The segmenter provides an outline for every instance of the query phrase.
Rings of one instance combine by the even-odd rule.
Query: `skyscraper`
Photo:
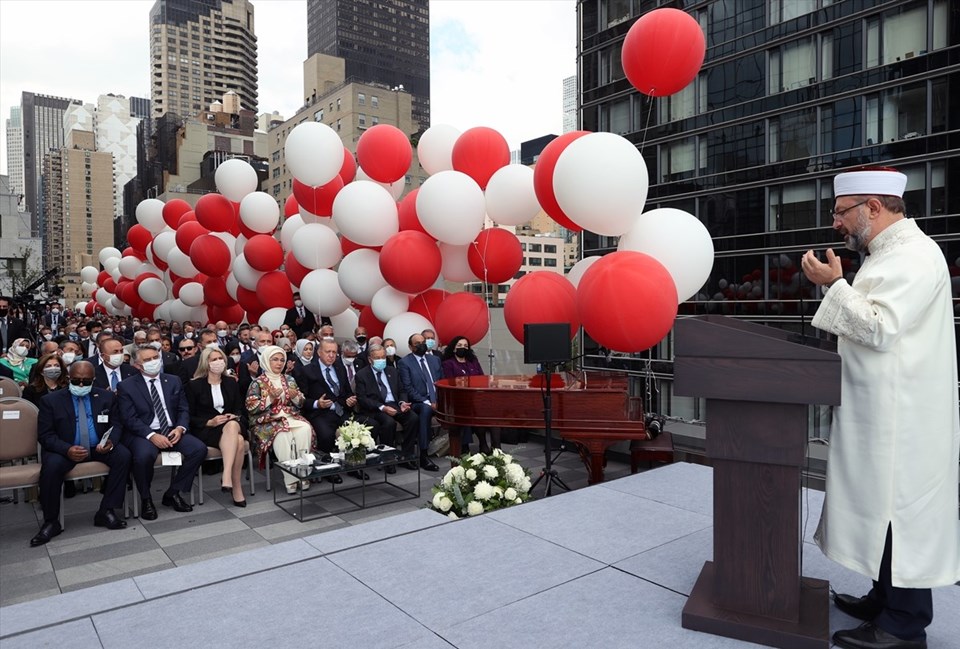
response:
[[[362,83],[380,83],[393,88],[399,86],[411,94],[413,99],[413,118],[422,131],[430,127],[430,77],[429,0],[382,0],[378,2],[363,0],[307,0],[308,57],[318,53],[343,58],[346,62],[346,79]]]
[[[563,133],[571,132],[577,129],[577,80],[576,75],[564,78],[563,83],[563,121],[562,126]]]
[[[257,42],[254,27],[254,6],[249,0],[157,0],[150,13],[151,44],[151,91],[153,116],[158,117],[171,111],[186,117],[195,116],[231,89],[239,95],[242,108],[256,112],[258,99]]]
[[[19,106],[11,106],[10,111],[10,116],[5,123],[7,152],[7,168],[8,182],[6,188],[9,194],[17,198],[16,207],[18,212],[26,211],[26,200],[19,197],[24,194],[23,131],[22,127],[21,110]]]

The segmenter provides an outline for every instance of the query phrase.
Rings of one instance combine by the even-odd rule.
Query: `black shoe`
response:
[[[855,629],[837,631],[833,636],[833,640],[838,647],[843,647],[847,649],[926,649],[927,645],[926,640],[903,640],[890,634],[876,626],[871,622],[866,622]]]
[[[419,468],[418,462],[411,461],[400,464],[401,467],[411,470],[417,471]]]
[[[369,480],[370,478],[368,474],[364,471],[361,470],[357,471],[351,471],[346,474],[359,480]]]
[[[140,518],[144,520],[155,520],[158,516],[157,510],[154,503],[150,497],[142,499]]]
[[[65,499],[69,499],[75,497],[76,493],[77,493],[76,486],[74,481],[64,482],[63,493]]]
[[[232,493],[232,487],[222,486],[221,487],[221,492],[224,493]]]
[[[44,523],[37,534],[31,539],[30,544],[31,547],[37,547],[46,544],[53,538],[61,533],[62,529],[58,521],[53,521]]]
[[[878,602],[868,596],[860,597],[855,597],[851,595],[837,593],[834,596],[834,603],[839,610],[854,618],[869,622],[876,618],[882,610],[883,606]]]
[[[246,499],[238,501],[237,500],[233,500],[233,502],[234,506],[244,508],[248,505],[247,504]]]
[[[111,508],[96,512],[94,519],[94,525],[98,527],[105,527],[112,530],[121,529],[127,527],[127,522],[120,517]]]
[[[339,475],[331,475],[333,476],[328,476],[324,478],[324,479],[333,484],[341,484],[343,481],[341,476]]]
[[[434,472],[438,471],[439,467],[429,459],[429,457],[425,453],[421,455],[419,464],[421,468],[427,471]]]
[[[171,507],[178,512],[191,512],[194,508],[183,500],[182,496],[179,493],[175,492],[173,494],[165,493],[162,499],[162,503],[164,506]]]

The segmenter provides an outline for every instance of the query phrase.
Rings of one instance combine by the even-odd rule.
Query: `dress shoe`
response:
[[[359,480],[369,480],[370,478],[368,474],[362,470],[357,471],[351,471],[346,474]]]
[[[157,510],[152,499],[153,498],[142,498],[140,518],[144,520],[155,520],[158,516]]]
[[[223,486],[222,484],[221,488],[221,492],[224,493],[232,493],[232,486]]]
[[[234,506],[244,508],[248,505],[247,504],[246,499],[238,501],[237,500],[233,500],[233,502]]]
[[[46,544],[48,542],[54,537],[58,535],[63,531],[58,521],[53,521],[44,523],[37,534],[31,539],[30,544],[31,547],[35,547]]]
[[[127,522],[120,517],[111,508],[96,512],[94,519],[94,525],[98,527],[105,527],[112,530],[121,529],[127,527]]]
[[[420,468],[431,472],[435,472],[439,470],[439,468],[436,464],[432,462],[426,454],[421,454],[420,461]]]
[[[343,481],[341,476],[339,475],[331,475],[333,476],[328,476],[324,479],[333,484],[341,484]]]
[[[834,596],[834,602],[837,608],[841,611],[852,617],[865,621],[872,621],[882,610],[883,606],[878,602],[868,596],[860,597],[855,597],[851,595],[837,593]]]
[[[176,492],[172,493],[165,493],[162,499],[162,503],[164,506],[171,507],[178,512],[191,512],[194,508],[183,500],[182,496],[179,493]]]
[[[837,631],[833,636],[833,640],[836,646],[848,649],[926,649],[927,645],[926,640],[903,640],[879,628],[871,622],[866,622],[855,629]]]
[[[65,499],[69,499],[75,497],[77,492],[76,485],[74,481],[69,481],[64,483],[63,494]]]
[[[411,461],[400,464],[401,467],[411,470],[417,471],[419,468],[418,462]]]

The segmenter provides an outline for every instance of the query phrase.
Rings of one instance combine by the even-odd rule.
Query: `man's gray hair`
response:
[[[384,350],[385,351],[382,345],[373,344],[368,346],[367,353],[368,357],[372,357],[372,354],[376,351]]]
[[[346,352],[350,352],[354,354],[359,354],[359,346],[354,340],[348,340],[343,343],[341,350],[341,353]]]

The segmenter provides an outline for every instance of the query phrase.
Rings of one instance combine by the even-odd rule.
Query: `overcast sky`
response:
[[[481,125],[499,129],[514,150],[523,141],[562,130],[562,78],[575,74],[575,0],[431,0],[431,107],[433,124],[450,124],[462,130]],[[110,93],[149,98],[149,12],[154,0],[0,0],[0,117],[4,123],[24,91],[73,98],[94,104],[98,95]],[[292,116],[302,101],[302,65],[306,51],[306,0],[254,0],[259,62],[259,112],[279,111],[285,117]],[[0,171],[7,173],[5,131],[0,140]]]

